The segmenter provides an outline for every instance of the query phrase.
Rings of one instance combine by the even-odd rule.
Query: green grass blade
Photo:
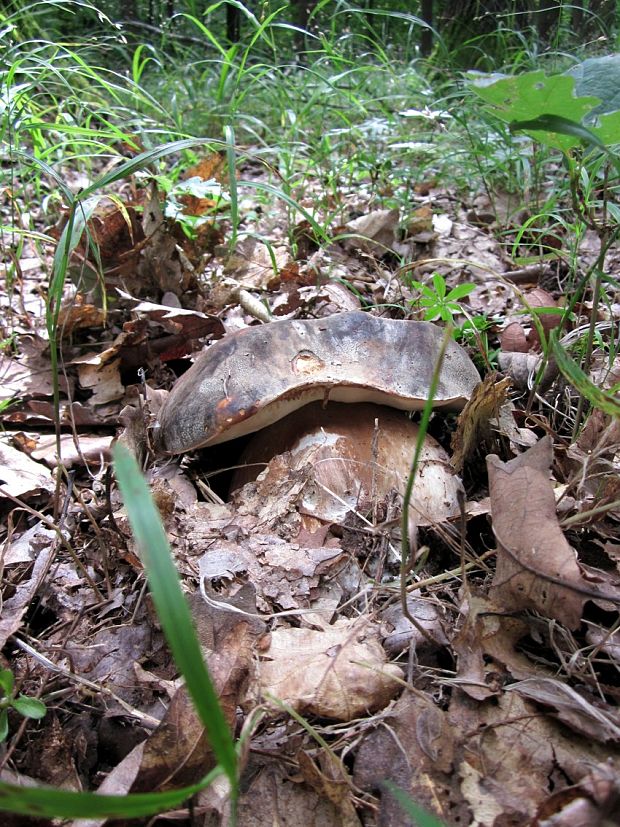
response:
[[[583,142],[605,150],[605,146],[601,140],[590,130],[579,123],[563,116],[551,114],[543,114],[535,118],[527,120],[512,121],[509,126],[511,132],[517,131],[538,132],[552,132],[576,138]]]
[[[86,199],[98,190],[104,188],[110,184],[130,176],[136,172],[143,169],[158,160],[169,155],[188,149],[209,144],[222,145],[222,140],[204,138],[189,138],[177,140],[146,151],[132,159],[125,162],[115,169],[98,179],[80,194],[80,199]]]
[[[261,181],[241,180],[238,185],[259,190],[272,195],[282,200],[289,206],[300,214],[310,225],[317,238],[320,238],[324,243],[329,243],[330,239],[328,235],[325,231],[317,222],[309,212],[290,196],[280,189]]]
[[[389,781],[385,781],[382,786],[388,789],[390,793],[397,801],[404,812],[409,816],[412,824],[418,827],[446,827],[444,823],[436,817],[417,804],[401,789]]]
[[[232,231],[229,247],[231,254],[235,247],[238,234],[239,220],[238,197],[236,168],[235,134],[232,126],[228,125],[224,127],[224,133],[226,144],[226,151],[228,171],[228,179],[230,199],[230,204]]]
[[[113,451],[115,473],[127,510],[129,520],[144,563],[154,604],[176,664],[183,676],[197,712],[205,728],[216,757],[229,779],[232,786],[236,790],[237,757],[231,733],[219,703],[217,694],[205,664],[194,629],[189,608],[182,591],[179,578],[161,520],[146,483],[133,456],[122,445],[117,444]]]
[[[196,784],[172,791],[151,793],[139,793],[124,795],[101,795],[96,793],[67,791],[42,787],[26,787],[0,782],[0,810],[43,818],[134,818],[148,816],[181,806],[189,798],[212,783],[224,771],[218,766]]]
[[[568,355],[558,340],[556,334],[552,333],[549,341],[550,347],[559,370],[567,381],[593,406],[614,417],[620,417],[620,400],[612,393],[598,387],[592,382],[586,374]]]

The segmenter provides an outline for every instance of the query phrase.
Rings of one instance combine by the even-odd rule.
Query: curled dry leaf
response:
[[[356,620],[343,620],[321,631],[302,628],[279,628],[272,633],[270,647],[264,654],[258,669],[260,691],[265,695],[272,695],[291,706],[302,714],[312,714],[333,720],[348,721],[384,707],[400,690],[400,680],[404,675],[398,666],[387,663],[385,653],[378,640],[376,631],[363,622]]]
[[[396,234],[399,218],[398,208],[373,211],[347,223],[345,229],[359,237],[350,238],[345,241],[345,247],[350,250],[358,249],[365,253],[381,257],[391,250],[396,240]]]
[[[576,732],[603,743],[620,744],[620,716],[617,709],[605,708],[600,704],[596,706],[583,697],[574,689],[564,682],[552,678],[536,677],[521,681],[509,687],[509,691],[517,693],[521,696],[537,703],[554,708],[558,718]]]
[[[403,613],[401,602],[389,606],[381,615],[381,631],[384,636],[383,645],[390,656],[397,657],[413,644],[414,649],[435,648],[429,641],[411,622]],[[445,634],[442,622],[442,612],[431,600],[407,596],[407,606],[409,613],[418,623],[422,627],[428,631],[433,639],[444,645],[448,645],[448,640]]]
[[[43,465],[29,458],[26,454],[10,445],[5,437],[0,442],[0,485],[3,491],[15,497],[24,498],[45,492],[50,493],[54,490],[55,483],[48,469]]]
[[[529,349],[525,331],[519,322],[511,322],[503,331],[501,335],[501,350],[505,352],[518,352],[527,353]]]
[[[505,464],[495,454],[487,457],[493,527],[498,547],[497,565],[491,592],[492,598],[507,610],[531,609],[561,622],[570,628],[576,628],[580,623],[585,597],[570,586],[586,588],[578,566],[575,553],[566,540],[557,521],[555,499],[549,474],[552,458],[552,442],[550,437],[544,437],[534,446]]]
[[[285,320],[242,330],[227,336],[212,345],[176,384],[160,413],[156,436],[159,447],[167,453],[178,453],[226,441],[255,431],[314,401],[375,402],[406,410],[421,410],[428,397],[433,373],[443,338],[443,330],[429,323],[392,320],[354,311],[311,321]],[[447,348],[434,401],[436,407],[461,408],[480,379],[476,369],[464,351],[452,340]]]
[[[516,387],[520,389],[525,389],[529,387],[530,377],[534,379],[542,364],[543,358],[540,354],[534,353],[508,352],[501,351],[498,355],[498,361],[501,369],[512,378]],[[558,374],[557,364],[551,359],[547,363],[542,378],[538,387],[542,390],[548,388]]]

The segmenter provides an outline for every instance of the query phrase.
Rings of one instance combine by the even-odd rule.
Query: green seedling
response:
[[[478,368],[496,368],[498,349],[489,347],[489,332],[495,323],[484,315],[470,317],[459,327],[454,329],[454,339],[473,352],[472,357]]]
[[[421,282],[412,280],[410,283],[412,287],[420,291],[420,295],[415,299],[411,300],[411,305],[416,305],[424,310],[423,320],[430,321],[440,319],[446,322],[451,322],[454,316],[461,312],[459,301],[469,295],[475,288],[475,284],[465,284],[457,285],[448,292],[446,282],[442,275],[435,273],[432,278],[433,284],[432,288],[428,285]]]
[[[12,671],[8,669],[0,670],[0,690],[2,697],[0,701],[0,743],[5,741],[8,735],[8,715],[9,709],[13,709],[23,717],[38,720],[44,717],[47,711],[44,703],[38,699],[29,697],[23,694],[15,695],[15,680]]]

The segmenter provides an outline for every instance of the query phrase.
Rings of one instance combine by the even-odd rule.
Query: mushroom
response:
[[[155,443],[162,452],[174,454],[209,446],[255,432],[313,402],[376,403],[408,411],[421,410],[426,403],[444,332],[431,323],[379,318],[359,310],[314,320],[284,320],[245,329],[226,336],[213,344],[176,383],[161,410],[155,428]],[[451,340],[446,350],[433,403],[435,407],[461,410],[479,380],[478,372],[464,350]]]
[[[280,490],[281,476],[304,470],[306,480],[297,502],[303,525],[311,531],[315,529],[315,523],[342,523],[350,511],[364,514],[386,499],[391,492],[402,494],[406,486],[420,430],[403,412],[388,407],[365,403],[356,404],[330,403],[326,409],[316,401],[255,434],[242,452],[230,487],[232,492],[261,475],[262,489],[269,491]],[[423,443],[410,509],[410,533],[418,526],[432,524],[459,513],[458,493],[461,483],[452,472],[447,452],[428,434]],[[273,462],[277,457],[283,457],[285,462]]]

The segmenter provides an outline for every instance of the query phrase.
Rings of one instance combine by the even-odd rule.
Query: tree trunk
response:
[[[537,20],[539,37],[545,43],[549,43],[553,32],[557,30],[560,18],[562,4],[561,0],[541,0]]]
[[[424,27],[421,32],[420,47],[421,54],[425,57],[429,56],[432,50],[433,42],[433,34],[432,30],[433,22],[433,0],[422,0],[421,7],[421,16],[424,22],[428,24],[428,28]]]
[[[305,38],[303,32],[308,31],[310,16],[318,0],[292,0],[291,5],[294,10],[294,14],[295,24],[304,31],[296,34],[295,38],[296,46],[299,50],[305,48]]]
[[[593,32],[601,32],[610,33],[614,27],[616,20],[616,5],[615,0],[591,0],[590,5],[591,16],[590,23]]]
[[[240,11],[237,7],[230,5],[226,5],[226,34],[227,38],[230,43],[239,43],[241,32],[241,15]]]

